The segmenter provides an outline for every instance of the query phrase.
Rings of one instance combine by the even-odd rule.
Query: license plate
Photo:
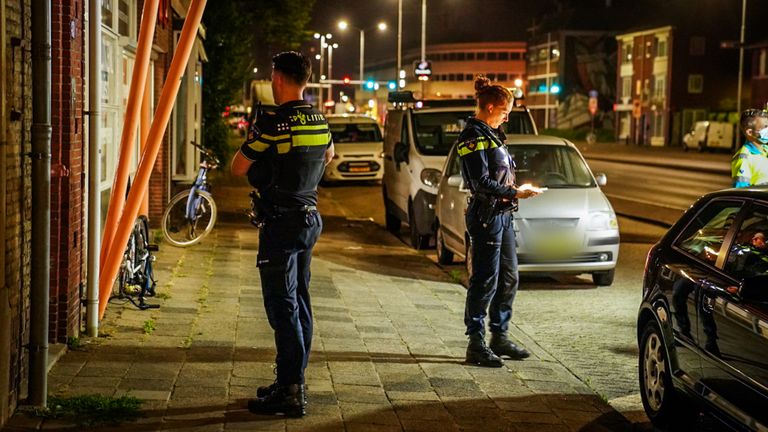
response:
[[[568,234],[556,235],[545,233],[537,233],[530,236],[529,241],[533,239],[533,250],[544,257],[563,257],[572,255],[581,249],[582,243],[577,237]]]
[[[351,172],[368,172],[370,171],[370,167],[366,166],[367,167],[350,167],[349,170]]]

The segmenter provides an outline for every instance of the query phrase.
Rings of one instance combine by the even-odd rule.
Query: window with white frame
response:
[[[704,77],[700,74],[689,74],[688,77],[688,93],[694,94],[698,94],[703,93],[703,81]]]
[[[631,98],[632,96],[632,78],[630,77],[622,77],[622,85],[621,92],[620,96],[623,97]]]
[[[665,39],[657,38],[656,43],[656,57],[659,58],[667,57],[667,40]]]
[[[625,43],[622,52],[622,63],[624,64],[628,64],[632,62],[632,54],[633,48],[632,44],[628,43],[626,45]]]
[[[666,77],[663,75],[654,75],[653,93],[653,97],[660,100],[665,98],[666,90]]]

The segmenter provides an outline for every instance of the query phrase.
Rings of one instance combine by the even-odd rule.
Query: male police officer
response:
[[[247,139],[233,159],[232,172],[236,175],[249,175],[249,179],[256,177],[249,170],[269,167],[264,184],[259,184],[262,206],[270,209],[260,233],[257,265],[260,272],[265,308],[269,322],[275,333],[277,379],[271,386],[258,388],[257,398],[247,401],[250,412],[265,414],[282,414],[299,417],[305,414],[304,371],[307,365],[312,339],[312,314],[309,295],[310,267],[312,249],[321,232],[322,222],[317,209],[317,188],[325,166],[333,157],[334,151],[326,118],[301,98],[311,72],[311,64],[308,58],[298,52],[283,52],[273,57],[272,88],[275,101],[280,104],[272,113],[266,113],[256,120],[249,131]]]
[[[748,109],[742,113],[740,122],[743,133],[747,140],[737,153],[732,157],[732,170],[733,186],[738,188],[768,183],[768,111],[756,109]]]

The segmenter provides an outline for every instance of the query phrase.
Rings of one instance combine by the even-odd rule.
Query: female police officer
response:
[[[470,337],[465,359],[468,363],[491,367],[502,367],[501,355],[515,359],[528,358],[529,352],[509,341],[507,333],[512,313],[512,305],[518,286],[518,274],[512,213],[517,209],[517,200],[533,196],[538,193],[528,188],[519,188],[515,185],[514,164],[504,144],[505,136],[498,128],[506,121],[512,105],[513,97],[510,91],[501,85],[492,85],[488,78],[478,74],[475,80],[475,87],[478,104],[475,117],[470,119],[459,137],[457,149],[461,159],[462,177],[472,193],[465,218],[471,241],[472,266],[465,308],[466,334]],[[489,315],[491,338],[490,346],[486,346],[484,323],[485,315]]]

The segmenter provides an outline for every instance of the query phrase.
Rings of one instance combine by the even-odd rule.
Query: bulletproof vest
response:
[[[258,123],[274,134],[268,158],[258,162],[270,165],[261,172],[268,171],[269,183],[261,191],[262,198],[271,204],[283,207],[297,207],[317,204],[317,187],[323,175],[325,164],[325,152],[332,141],[327,121],[323,114],[304,101],[294,101],[282,105],[275,109],[274,113],[269,113]]]
[[[488,175],[502,186],[515,186],[514,162],[508,152],[506,145],[503,144],[506,138],[501,130],[493,130],[492,128],[473,118],[468,120],[468,124],[459,138],[459,152],[460,156],[471,153],[475,151],[485,151],[488,165]],[[466,167],[462,165],[462,174],[466,184],[470,185],[470,189],[472,189],[471,183]],[[467,163],[477,163],[474,161],[468,161]]]

